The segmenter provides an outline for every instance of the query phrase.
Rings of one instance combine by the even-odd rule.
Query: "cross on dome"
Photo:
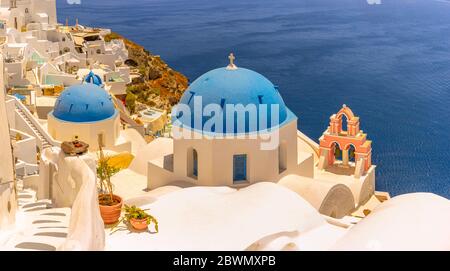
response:
[[[230,53],[230,55],[228,57],[230,61],[229,65],[227,67],[228,70],[236,70],[237,68],[237,67],[234,63],[235,57],[233,53]]]

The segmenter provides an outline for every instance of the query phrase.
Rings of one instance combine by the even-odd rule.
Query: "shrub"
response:
[[[107,42],[111,42],[109,41],[116,39],[121,39],[121,35],[120,37],[119,35],[115,33],[111,33],[109,34],[108,34],[104,36],[104,40]]]
[[[135,96],[132,92],[128,92],[125,99],[125,103],[127,108],[132,115],[135,111],[136,105],[136,94]]]

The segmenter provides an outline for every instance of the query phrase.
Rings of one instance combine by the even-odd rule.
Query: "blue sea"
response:
[[[380,5],[368,5],[381,0],[147,0],[80,0],[82,4],[68,4],[66,0],[58,0],[59,21],[63,24],[68,17],[72,25],[78,17],[80,24],[109,28],[144,46],[154,54],[160,55],[170,66],[188,76],[191,81],[211,69],[226,66],[229,52],[235,52],[237,65],[252,69],[264,75],[277,85],[287,105],[299,118],[298,128],[316,141],[328,125],[329,117],[347,103],[360,118],[361,127],[373,142],[373,161],[377,166],[377,190],[387,191],[394,195],[418,191],[431,192],[450,198],[450,1],[416,0],[382,0]]]

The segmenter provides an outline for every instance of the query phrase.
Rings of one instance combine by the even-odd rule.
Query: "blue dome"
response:
[[[62,92],[56,101],[54,109],[52,113],[54,117],[60,120],[72,122],[92,122],[107,119],[116,114],[116,110],[109,94],[103,89],[96,85],[88,83],[71,86]]]
[[[97,85],[97,86],[101,86],[103,84],[101,79],[99,75],[94,74],[91,70],[87,76],[86,76],[84,81],[87,83],[91,83]]]
[[[249,69],[241,68],[234,69],[222,68],[218,68],[204,74],[194,81],[185,92],[182,97],[179,104],[181,107],[177,107],[172,118],[174,125],[180,125],[205,132],[219,133],[246,133],[258,131],[279,126],[292,117],[296,117],[287,108],[276,87],[266,78],[262,75]],[[239,105],[243,106],[254,105],[257,120],[249,114],[241,115],[241,119],[239,122],[237,117],[232,118],[233,122],[229,121],[227,126],[227,111],[228,105]],[[205,108],[210,104],[215,104],[220,106],[221,110],[221,114],[220,118],[223,118],[223,126],[218,128],[213,125],[208,125],[208,120],[215,118],[214,113],[209,116],[203,116],[201,115]],[[186,113],[181,109],[182,105],[187,105],[190,109],[191,116],[182,116]],[[200,121],[195,122],[196,115],[194,107],[200,115],[202,119],[200,128]],[[201,97],[202,106],[194,106],[196,98]],[[245,125],[242,125],[243,121],[245,118]],[[230,109],[229,115],[233,114]]]

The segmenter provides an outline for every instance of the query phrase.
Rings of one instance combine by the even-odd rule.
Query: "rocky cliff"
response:
[[[139,104],[142,103],[154,107],[162,109],[170,110],[173,105],[177,104],[188,85],[188,79],[182,74],[170,68],[158,55],[154,55],[141,46],[131,41],[116,33],[112,33],[104,37],[106,42],[115,39],[122,39],[124,42],[129,52],[129,59],[124,63],[131,67],[132,77],[132,83],[127,86],[127,103],[130,111],[134,111]]]

